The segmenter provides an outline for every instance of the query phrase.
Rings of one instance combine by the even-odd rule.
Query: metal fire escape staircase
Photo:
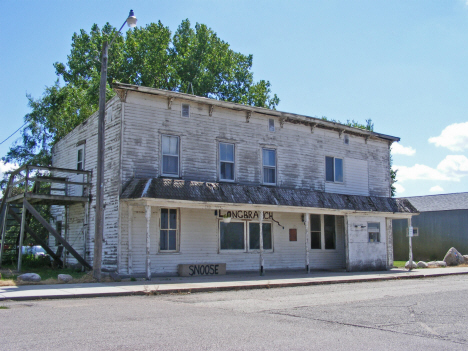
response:
[[[90,202],[91,172],[87,171],[50,167],[33,166],[25,165],[12,172],[9,178],[0,207],[0,231],[1,235],[0,258],[0,265],[5,255],[9,256],[18,255],[18,271],[21,271],[22,253],[22,247],[27,234],[49,254],[58,266],[63,266],[61,251],[64,247],[80,264],[89,269],[93,268],[87,262],[52,226],[39,212],[33,205],[67,205]],[[55,239],[60,245],[58,251],[54,252],[48,245],[28,224],[30,217],[35,218]]]

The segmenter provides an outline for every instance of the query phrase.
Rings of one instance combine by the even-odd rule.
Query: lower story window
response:
[[[336,248],[337,227],[336,224],[337,217],[341,217],[342,216],[328,215],[322,215],[310,214],[310,229],[311,245],[311,249],[326,250],[335,250]]]
[[[178,226],[178,209],[161,209],[160,232],[160,251],[177,251]]]
[[[380,242],[380,223],[378,222],[369,222],[367,226],[368,228],[369,242]]]
[[[220,244],[221,250],[245,250],[244,232],[245,233],[244,222],[234,222],[228,223],[220,222]]]
[[[259,250],[260,246],[260,223],[255,223],[249,222],[249,250]],[[263,250],[272,250],[271,229],[271,223],[262,223],[263,236]]]
[[[260,246],[260,223],[256,222],[232,222],[228,223],[220,222],[220,250],[238,250],[244,252],[247,250],[259,250]],[[272,250],[273,246],[272,241],[272,230],[271,223],[262,223],[263,237],[263,250]]]

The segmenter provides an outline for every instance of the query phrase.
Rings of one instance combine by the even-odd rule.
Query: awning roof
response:
[[[292,189],[277,187],[243,185],[228,183],[213,183],[157,178],[149,179],[133,179],[121,194],[121,199],[156,199],[179,200],[206,203],[234,204],[257,205],[288,206],[323,209],[355,211],[362,212],[377,212],[411,214],[416,214],[417,210],[406,199],[402,199],[368,196],[348,195],[329,193],[304,189]]]

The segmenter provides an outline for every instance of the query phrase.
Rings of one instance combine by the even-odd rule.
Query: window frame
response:
[[[181,159],[180,155],[181,153],[181,138],[177,135],[163,134],[162,133],[160,141],[161,140],[160,146],[161,145],[161,153],[160,167],[161,171],[160,172],[161,176],[174,178],[178,178],[180,177]],[[172,138],[177,138],[178,143],[177,147],[178,151],[177,155],[167,154],[167,156],[169,156],[173,157],[177,156],[177,174],[169,173],[165,173],[164,170],[164,155],[165,157],[163,146],[163,140],[165,137]]]
[[[369,243],[380,243],[381,241],[381,227],[380,222],[367,222],[367,226],[368,240]],[[373,241],[371,241],[371,233],[377,233],[377,240]],[[371,224],[377,224],[378,226],[378,228],[373,228],[372,232],[369,225]],[[378,229],[377,230],[377,231],[374,230]]]
[[[309,249],[315,252],[330,252],[337,251],[338,244],[337,221],[337,215],[318,214],[311,213],[309,216],[309,226],[308,233],[310,242]],[[334,244],[335,244],[333,249],[327,249],[325,239],[325,216],[334,216]],[[320,248],[312,248],[312,232],[310,225],[311,221],[310,216],[313,215],[318,215],[320,218]],[[318,231],[312,231],[316,234]]]
[[[269,118],[268,121],[268,131],[271,132],[275,132],[275,119],[273,118]]]
[[[273,148],[263,147],[262,150],[262,184],[266,185],[275,186],[277,185],[277,167],[278,169],[277,160],[277,150]],[[274,157],[275,162],[275,166],[266,165],[264,164],[265,162],[264,151],[273,151],[275,154],[275,159]],[[274,170],[275,182],[273,183],[269,183],[265,182],[265,171],[266,167],[267,169],[272,169]]]
[[[190,118],[191,116],[191,107],[189,103],[182,103],[181,106],[181,117],[186,118]],[[188,116],[184,116],[184,106],[188,106]]]
[[[257,220],[254,221],[250,220],[247,221],[243,220],[236,220],[232,219],[230,223],[243,223],[243,237],[244,249],[221,249],[221,225],[223,222],[222,218],[218,220],[218,254],[243,253],[259,253],[260,249],[250,249],[250,223],[255,223],[259,224],[261,222]],[[263,220],[262,224],[270,224],[271,245],[271,249],[263,249],[263,253],[270,253],[274,252],[274,229],[273,222],[268,220]]]
[[[79,146],[76,149],[76,170],[81,171],[85,169],[85,148],[84,144]],[[82,159],[80,162],[79,157],[81,151]],[[81,168],[79,168],[79,164],[81,164]]]
[[[344,172],[344,158],[340,157],[329,156],[325,156],[325,181],[331,183],[344,184],[345,175]],[[327,159],[332,159],[333,161],[332,166],[333,164],[332,176],[333,174],[333,180],[329,180],[328,178],[327,167]],[[341,166],[342,180],[340,181],[336,180],[337,176],[337,171],[336,163],[337,165],[337,160],[341,160]]]
[[[236,144],[222,141],[218,141],[218,180],[221,182],[235,182],[237,173],[236,170]],[[233,161],[227,161],[221,160],[221,145],[223,144],[228,145],[232,145],[233,149]],[[229,163],[233,165],[233,179],[222,178],[221,170],[222,168],[222,163]]]
[[[158,242],[158,253],[164,254],[179,253],[180,251],[180,210],[179,208],[171,207],[162,207],[160,208],[159,209],[159,221],[158,230],[159,228],[157,235],[159,235]],[[161,231],[163,231],[164,230],[168,232],[172,230],[176,231],[175,237],[176,235],[176,246],[175,250],[165,250],[161,249]],[[176,210],[176,229],[170,228],[163,229],[161,228],[162,222],[162,210],[168,210],[168,216],[170,216],[170,210]],[[169,217],[168,218],[168,227],[170,222]]]

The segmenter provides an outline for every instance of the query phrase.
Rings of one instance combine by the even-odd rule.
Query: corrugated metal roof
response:
[[[405,199],[336,194],[304,189],[289,189],[278,187],[255,186],[226,183],[211,183],[158,178],[136,179],[132,180],[121,195],[122,199],[156,198],[160,199],[183,200],[201,202],[264,205],[291,206],[340,210],[349,210],[369,212],[417,213],[416,209]]]
[[[419,210],[419,212],[441,211],[454,210],[464,209],[468,209],[468,191],[463,193],[456,193],[448,194],[432,195],[412,197],[406,197],[406,199],[410,201],[413,206]]]

